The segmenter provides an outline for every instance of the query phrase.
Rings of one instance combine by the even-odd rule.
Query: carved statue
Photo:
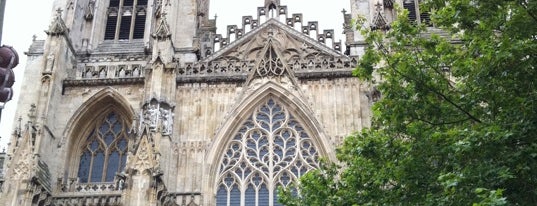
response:
[[[47,72],[52,72],[54,64],[55,58],[54,54],[50,54],[47,58],[47,60],[45,70]]]
[[[170,111],[172,110],[167,110],[161,109],[162,119],[162,131],[163,135],[171,135],[173,130],[173,118],[174,114]]]
[[[139,68],[137,67],[135,67],[133,72],[133,76],[136,77],[138,77],[140,74]]]
[[[121,77],[121,78],[126,76],[125,69],[121,69],[119,72],[119,77]]]
[[[146,112],[144,119],[149,125],[150,128],[156,128],[159,114],[159,111],[156,105],[150,105]]]

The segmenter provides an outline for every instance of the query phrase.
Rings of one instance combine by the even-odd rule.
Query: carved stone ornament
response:
[[[384,10],[383,12],[382,4],[378,3],[374,6],[376,6],[376,12],[374,16],[372,21],[371,28],[373,30],[377,30],[379,29],[384,31],[389,30],[390,27],[386,19],[383,14]]]
[[[21,155],[20,153],[20,158],[19,160],[16,164],[14,168],[14,179],[25,179],[29,178],[31,169],[31,155],[29,151],[23,151]]]
[[[160,18],[162,16],[163,10],[162,0],[156,0],[155,12],[155,16],[158,18]]]
[[[55,36],[58,35],[62,35],[66,33],[67,33],[68,30],[61,16],[62,14],[62,10],[60,9],[56,9],[57,13],[55,18],[47,31],[44,31],[49,35]]]
[[[270,76],[281,76],[285,71],[284,65],[279,57],[276,53],[272,45],[272,39],[269,39],[267,44],[265,50],[264,58],[260,61],[256,70],[256,74],[261,77]]]
[[[165,40],[171,37],[171,33],[166,18],[166,13],[163,13],[160,21],[154,34],[152,35],[153,37],[154,38],[158,40]]]
[[[239,39],[234,41],[205,59],[204,62],[208,62],[226,60],[246,60],[259,59],[262,55],[263,50],[269,38],[272,38],[272,45],[283,54],[287,54],[281,57],[283,62],[291,62],[291,59],[296,57],[303,58],[338,57],[342,57],[343,55],[328,47],[324,44],[304,35],[300,32],[282,23],[275,19],[269,19],[267,22],[261,25],[253,31],[247,33]]]
[[[90,0],[87,6],[86,7],[84,16],[85,20],[89,21],[93,19],[94,15],[95,5],[95,0]]]
[[[149,143],[148,136],[146,136],[150,134],[145,133],[140,140],[138,147],[135,152],[130,163],[130,168],[131,168],[138,171],[142,171],[149,170],[153,169],[156,164],[156,163],[153,156],[153,150],[151,144]]]
[[[161,135],[165,135],[170,136],[173,132],[174,116],[173,109],[170,105],[164,102],[157,102],[156,100],[152,100],[151,102],[144,105],[141,113],[139,119],[138,131],[141,131],[146,125],[151,132],[158,132],[160,128]]]

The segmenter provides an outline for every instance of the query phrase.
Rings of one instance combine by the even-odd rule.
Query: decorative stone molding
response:
[[[179,143],[178,142],[176,150],[175,151],[176,154],[180,154],[184,155],[194,153],[204,153],[205,150],[208,144],[208,142],[206,141],[183,141]]]
[[[64,194],[53,196],[52,201],[53,205],[61,206],[82,205],[98,205],[121,206],[121,193],[117,192],[111,192],[104,194],[95,194],[73,195]]]
[[[143,66],[139,64],[124,64],[116,65],[103,64],[99,65],[94,65],[78,66],[75,79],[95,79],[116,78],[124,78],[143,77]]]
[[[115,85],[136,84],[143,84],[146,78],[142,77],[138,77],[136,78],[130,78],[108,79],[92,79],[70,80],[64,80],[63,82],[63,86],[66,87],[70,87],[91,86],[106,86]]]

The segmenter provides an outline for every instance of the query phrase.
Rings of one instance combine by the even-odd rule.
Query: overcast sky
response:
[[[22,72],[26,65],[26,57],[24,54],[28,49],[32,41],[32,36],[37,34],[37,39],[45,39],[45,35],[44,30],[47,29],[52,17],[52,8],[53,0],[7,0],[4,21],[2,39],[2,44],[13,46],[18,53],[20,58],[20,64],[15,68],[16,76],[16,82],[14,87],[15,95],[13,99],[5,105],[2,114],[0,125],[0,151],[5,148],[10,138],[18,96],[23,92],[19,90],[22,79]],[[319,31],[326,29],[335,29],[335,42],[345,38],[342,34],[343,16],[341,12],[344,9],[350,12],[350,0],[281,0],[281,5],[288,5],[288,14],[299,13],[303,13],[303,22],[314,21],[319,21]],[[217,15],[217,21],[218,33],[223,34],[227,25],[235,24],[240,26],[243,16],[249,15],[257,17],[257,7],[263,6],[265,0],[212,0],[210,7],[210,19]]]

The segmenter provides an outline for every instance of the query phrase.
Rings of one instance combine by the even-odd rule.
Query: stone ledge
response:
[[[145,77],[134,77],[132,78],[119,78],[109,79],[111,78],[103,79],[81,79],[79,80],[67,79],[63,81],[63,87],[67,87],[88,86],[97,86],[112,85],[116,85],[137,84],[143,84],[145,81]]]

